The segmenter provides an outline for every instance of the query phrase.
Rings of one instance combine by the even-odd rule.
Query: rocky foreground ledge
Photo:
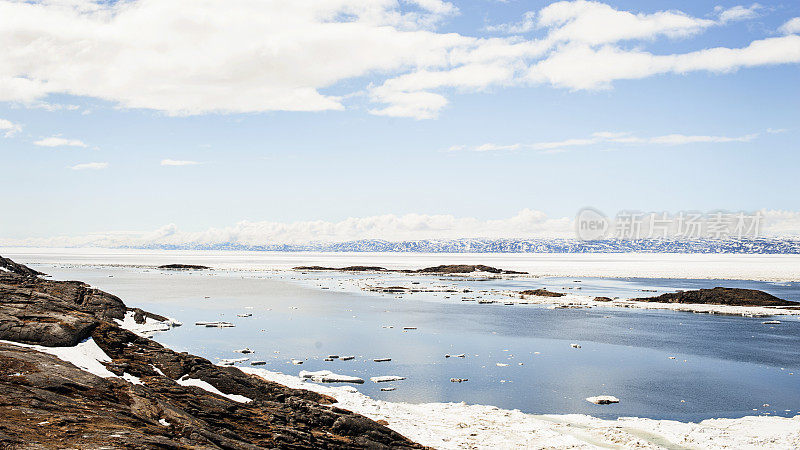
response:
[[[246,374],[236,368],[216,366],[204,358],[173,351],[120,326],[124,323],[168,322],[166,318],[126,307],[119,298],[79,282],[44,280],[38,272],[0,256],[0,442],[0,448],[214,448],[235,449],[284,448],[422,448],[405,437],[370,419],[333,406],[336,400],[326,395],[288,387]]]

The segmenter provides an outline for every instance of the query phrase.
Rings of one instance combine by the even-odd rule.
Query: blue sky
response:
[[[541,23],[551,1],[377,2],[366,8],[358,0],[338,1],[336,15],[297,21],[304,34],[279,35],[258,23],[246,24],[253,11],[241,11],[213,33],[205,31],[215,2],[206,2],[206,11],[164,25],[148,19],[154,33],[142,47],[130,51],[125,40],[136,38],[124,16],[171,13],[139,0],[109,19],[109,6],[58,1],[34,5],[1,0],[0,39],[12,48],[0,77],[0,151],[2,159],[0,238],[17,239],[123,231],[151,231],[172,223],[186,233],[228,227],[240,222],[338,221],[392,214],[446,215],[483,220],[511,218],[527,208],[552,218],[571,217],[584,205],[605,210],[799,210],[800,48],[791,20],[800,16],[800,3],[786,1],[750,3],[720,1],[646,2],[562,2],[567,19],[546,26]],[[630,12],[640,31],[634,37],[605,37],[608,29],[620,26],[609,19]],[[744,55],[690,54],[717,47],[740,50],[756,42],[767,42]],[[550,38],[555,42],[520,56],[502,56]],[[254,2],[264,14],[293,15],[269,2]],[[582,50],[592,51],[590,63],[557,60]],[[260,38],[277,46],[278,59],[270,60],[258,46]],[[478,65],[458,62],[464,53],[489,56]],[[196,38],[212,36],[194,48],[169,41]],[[349,22],[359,27],[328,31],[329,23]],[[388,29],[401,36],[374,43]],[[355,35],[341,42],[323,34]],[[578,20],[581,25],[578,35],[567,27]],[[164,165],[163,160],[184,161],[186,165]],[[526,12],[534,23],[525,29]],[[154,37],[166,29],[174,34]]]

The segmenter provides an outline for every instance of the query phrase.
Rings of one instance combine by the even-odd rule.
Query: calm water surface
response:
[[[491,293],[450,294],[424,293],[402,296],[368,293],[352,288],[352,280],[359,279],[383,286],[412,283],[412,277],[400,275],[373,276],[329,273],[265,272],[174,272],[122,267],[36,265],[57,279],[78,279],[120,296],[128,305],[177,318],[185,324],[154,339],[178,351],[188,351],[214,360],[242,356],[232,351],[246,346],[256,351],[250,359],[267,361],[266,369],[295,375],[301,370],[327,370],[368,380],[356,388],[373,398],[409,402],[467,402],[537,413],[582,413],[602,417],[633,416],[685,420],[764,414],[795,416],[800,410],[800,319],[783,317],[780,325],[762,325],[764,319],[623,308],[557,309],[528,305],[479,304],[461,301],[461,295],[481,295],[494,299]],[[512,290],[546,287],[554,291],[627,298],[706,287],[723,286],[761,289],[786,299],[800,301],[800,283],[701,280],[562,278],[531,278],[476,281],[456,278],[413,277],[422,286],[456,286],[473,291]],[[599,406],[586,402],[584,398],[604,393],[621,398],[619,405]],[[236,323],[236,328],[212,329],[193,325],[195,321],[224,320]],[[405,381],[376,384],[369,381],[370,376],[405,375]],[[355,360],[326,362],[322,359],[329,354],[356,356]],[[372,358],[391,357],[391,362],[374,363]],[[468,378],[468,383],[450,383],[450,378]],[[305,360],[300,367],[288,362],[293,358]],[[443,355],[465,353],[465,358],[447,358]],[[393,392],[381,392],[380,387],[397,387]],[[238,318],[238,313],[253,313],[251,318]],[[413,331],[402,331],[403,326],[418,327]]]

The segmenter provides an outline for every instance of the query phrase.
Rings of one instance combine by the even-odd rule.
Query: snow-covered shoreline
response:
[[[676,303],[649,302],[621,299],[617,299],[610,301],[596,301],[595,297],[570,294],[560,297],[544,297],[528,295],[520,296],[516,293],[508,292],[508,296],[515,297],[514,303],[522,304],[546,305],[558,308],[583,307],[591,308],[600,307],[617,307],[624,308],[665,310],[703,314],[735,315],[748,317],[793,316],[800,316],[800,309],[790,309],[778,307],[746,306]]]
[[[711,419],[696,423],[626,417],[615,420],[605,420],[586,415],[536,415],[484,405],[470,405],[463,403],[426,403],[422,404],[396,403],[373,399],[360,393],[354,388],[325,386],[307,382],[298,377],[256,368],[242,367],[242,371],[294,388],[310,390],[337,398],[337,407],[350,410],[375,420],[385,420],[390,428],[419,443],[439,449],[548,448],[727,448],[738,449],[797,448],[800,444],[800,415],[790,418],[758,416],[749,416],[736,419]]]

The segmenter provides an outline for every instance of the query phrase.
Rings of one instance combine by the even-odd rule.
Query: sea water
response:
[[[789,300],[800,300],[800,287],[797,283],[732,280],[580,278],[486,278],[297,272],[289,270],[213,271],[166,271],[146,267],[58,264],[51,260],[34,266],[58,279],[77,279],[122,297],[126,304],[179,319],[185,325],[155,336],[156,340],[177,351],[186,351],[214,360],[243,357],[233,350],[251,348],[250,360],[264,360],[266,369],[296,375],[302,370],[326,370],[367,380],[356,388],[373,398],[402,402],[465,402],[545,414],[581,413],[606,418],[633,416],[685,421],[762,414],[792,416],[800,413],[800,319],[782,316],[778,325],[763,324],[759,318],[606,307],[586,309],[552,309],[536,305],[477,304],[462,297],[505,298],[493,291],[545,288],[555,291],[623,298],[650,296],[678,290],[722,286],[761,289]],[[400,283],[420,288],[458,288],[459,293],[426,292],[402,295],[364,291],[362,286],[390,286]],[[621,403],[601,406],[586,402],[585,397],[604,394],[617,396]],[[193,325],[196,321],[231,321],[237,327],[218,329]],[[407,378],[395,383],[372,383],[370,377],[393,375]],[[328,355],[355,356],[353,360],[324,361]],[[391,358],[390,362],[373,362],[374,358]],[[292,359],[304,361],[302,365],[291,364]],[[451,378],[469,379],[455,384]],[[463,353],[466,357],[444,357]]]

